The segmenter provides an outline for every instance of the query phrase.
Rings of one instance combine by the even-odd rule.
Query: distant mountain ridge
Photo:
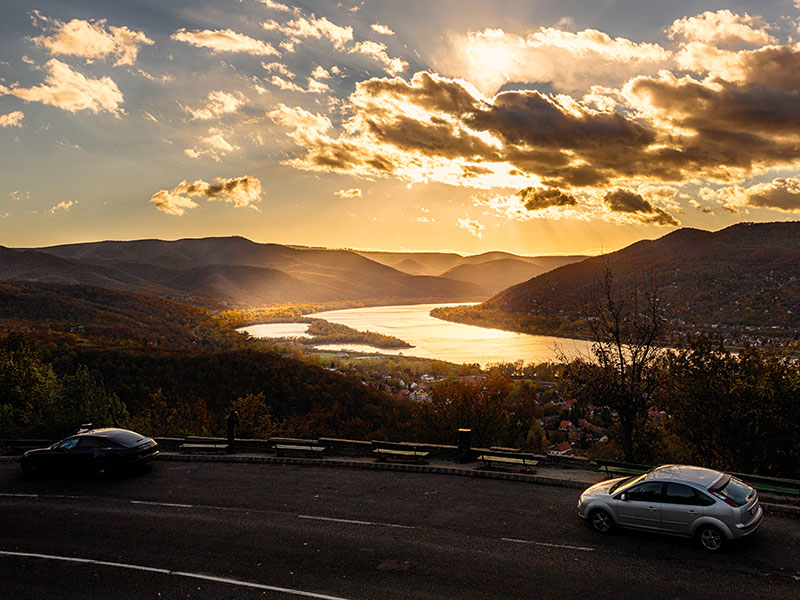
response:
[[[508,260],[537,265],[539,269],[538,274],[562,265],[583,260],[587,256],[579,255],[553,256],[526,256],[500,251],[491,251],[480,254],[463,256],[459,254],[450,252],[400,252],[356,251],[358,254],[399,270],[412,274],[444,276],[458,267],[469,265],[480,265],[499,260]],[[465,275],[470,274],[470,270],[463,270],[460,274]]]
[[[205,306],[252,305],[350,300],[401,303],[484,299],[490,294],[478,284],[437,277],[409,275],[350,251],[290,247],[277,244],[259,244],[241,237],[186,239],[175,241],[150,240],[93,242],[20,250],[0,247],[0,280],[18,280],[95,286],[154,295]]]
[[[585,301],[592,287],[601,281],[607,264],[613,274],[615,287],[623,294],[641,286],[644,277],[653,280],[668,316],[676,325],[692,328],[745,329],[749,327],[794,336],[800,335],[800,222],[774,223],[741,223],[716,232],[686,228],[675,231],[655,240],[637,242],[616,252],[563,266],[500,292],[481,305],[483,309],[511,315],[560,315],[572,318],[582,315]]]
[[[557,267],[583,260],[586,257],[572,256],[562,257],[537,257],[537,261],[512,258],[500,258],[478,263],[467,263],[455,266],[441,274],[442,277],[471,282],[481,285],[492,293],[496,293],[507,288],[552,270]]]

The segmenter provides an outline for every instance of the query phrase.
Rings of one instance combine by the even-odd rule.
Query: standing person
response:
[[[237,410],[231,410],[226,419],[227,432],[228,444],[228,450],[229,452],[233,450],[233,447],[235,435],[235,429],[239,422],[239,416]]]

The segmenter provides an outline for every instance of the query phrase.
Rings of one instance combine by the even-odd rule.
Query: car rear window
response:
[[[145,437],[136,433],[128,431],[120,431],[110,434],[108,438],[124,446],[130,447],[138,444],[144,441]]]
[[[728,499],[737,506],[742,506],[746,504],[753,498],[755,491],[751,486],[740,480],[730,476],[727,482],[723,482],[722,487],[715,487],[711,491]]]

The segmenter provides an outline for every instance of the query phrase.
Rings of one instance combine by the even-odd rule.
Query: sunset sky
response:
[[[688,226],[716,230],[737,222],[797,219],[800,208],[800,0],[746,2],[607,0],[472,1],[442,0],[288,2],[273,0],[4,1],[0,23],[0,245],[16,247],[99,240],[241,235],[262,242],[388,250],[507,251],[525,254],[598,253]]]

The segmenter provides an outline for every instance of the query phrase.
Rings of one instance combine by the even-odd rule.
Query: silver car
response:
[[[755,532],[761,524],[763,515],[756,490],[746,483],[723,472],[699,467],[679,465],[663,465],[639,476],[604,481],[594,485],[584,491],[579,500],[578,509],[580,517],[587,519],[592,529],[603,534],[618,526],[696,538],[704,549],[717,552],[729,541],[741,538]]]

